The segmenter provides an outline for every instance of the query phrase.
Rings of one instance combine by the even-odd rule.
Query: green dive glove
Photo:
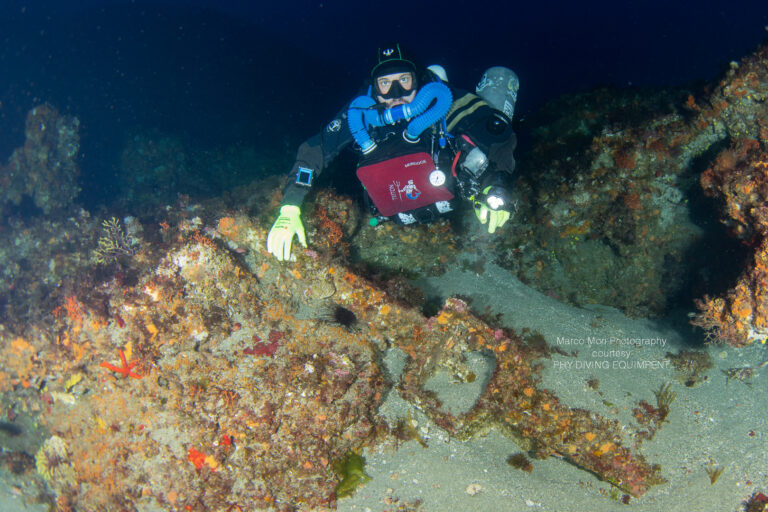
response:
[[[488,233],[493,234],[496,229],[504,225],[510,219],[511,213],[505,209],[509,202],[506,191],[499,187],[493,187],[489,186],[484,189],[482,193],[482,197],[474,202],[475,213],[482,225],[488,223]]]
[[[502,226],[507,222],[510,217],[510,212],[501,210],[493,210],[483,204],[479,204],[475,206],[475,213],[481,223],[484,224],[488,221],[488,233],[493,234],[497,228]]]
[[[294,205],[283,205],[280,210],[280,214],[274,223],[268,235],[267,242],[267,250],[272,254],[280,261],[286,261],[291,259],[291,250],[292,240],[295,234],[300,242],[304,247],[307,247],[305,232],[300,216],[301,212],[299,207]]]

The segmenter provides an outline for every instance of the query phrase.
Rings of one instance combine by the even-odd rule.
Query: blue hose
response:
[[[432,82],[427,84],[421,89],[412,103],[402,107],[409,106],[413,109],[424,113],[417,114],[415,118],[410,121],[404,135],[406,139],[412,142],[416,141],[424,130],[436,122],[447,114],[452,103],[452,94],[449,88],[441,82]],[[428,106],[435,100],[434,106]],[[423,97],[421,93],[425,93]]]
[[[368,126],[379,127],[394,124],[402,120],[410,120],[404,134],[405,138],[411,142],[415,142],[424,130],[446,115],[452,103],[452,95],[450,89],[444,84],[440,82],[430,82],[421,88],[411,103],[390,108],[380,113],[372,108],[377,103],[369,96],[360,96],[351,102],[347,112],[348,124],[353,137],[365,155],[377,147],[368,133]]]
[[[369,96],[362,95],[355,98],[350,104],[347,111],[347,122],[351,133],[355,141],[359,146],[365,155],[377,147],[368,133],[367,126],[370,123],[372,115],[377,115],[376,111],[372,109],[376,104],[375,100]]]

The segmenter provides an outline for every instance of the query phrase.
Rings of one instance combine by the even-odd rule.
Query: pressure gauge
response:
[[[432,185],[436,187],[444,185],[446,181],[446,176],[444,172],[439,169],[435,169],[430,173],[429,177],[429,181]]]

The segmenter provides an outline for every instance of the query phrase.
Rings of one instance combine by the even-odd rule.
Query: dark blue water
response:
[[[405,43],[425,64],[438,63],[447,69],[452,83],[471,89],[485,68],[495,64],[514,68],[522,80],[518,108],[521,118],[557,95],[598,85],[674,85],[714,79],[731,62],[750,52],[767,36],[768,12],[764,1],[690,3],[686,2],[536,3],[476,1],[359,3],[332,1],[253,2],[248,0],[139,2],[85,0],[72,7],[63,2],[5,0],[0,25],[0,160],[23,141],[23,119],[28,109],[45,100],[82,119],[84,198],[110,185],[118,171],[116,156],[126,137],[142,129],[181,134],[191,143],[211,146],[241,142],[261,147],[290,146],[317,131],[356,91],[367,74],[372,53],[380,42],[396,40]]]

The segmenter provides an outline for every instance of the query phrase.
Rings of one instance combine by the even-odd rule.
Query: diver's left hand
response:
[[[488,223],[488,233],[493,234],[496,229],[504,225],[509,219],[511,215],[510,212],[502,210],[493,210],[483,204],[479,203],[475,205],[475,214],[482,225]]]

